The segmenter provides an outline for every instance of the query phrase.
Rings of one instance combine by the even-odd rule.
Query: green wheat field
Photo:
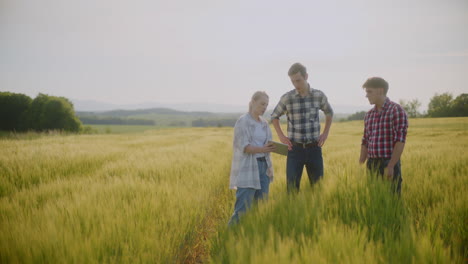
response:
[[[0,263],[466,263],[468,259],[468,118],[446,118],[442,119],[411,119],[405,150],[402,159],[403,183],[401,199],[393,196],[388,182],[366,175],[366,169],[358,163],[363,121],[334,123],[328,140],[323,149],[325,172],[324,180],[312,188],[304,174],[300,193],[287,196],[285,180],[285,157],[273,154],[275,180],[270,187],[269,201],[257,204],[235,227],[228,229],[227,225],[234,203],[234,191],[228,189],[229,174],[232,151],[233,128],[187,128],[135,131],[93,135],[29,134],[0,137]]]

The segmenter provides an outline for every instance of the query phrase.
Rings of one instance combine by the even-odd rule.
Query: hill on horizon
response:
[[[107,111],[76,111],[77,116],[81,119],[84,124],[116,124],[139,125],[152,125],[165,127],[169,126],[174,127],[207,126],[233,126],[239,117],[246,112],[228,113],[221,113],[202,111],[181,111],[168,108],[149,108],[147,109],[125,110],[120,109]],[[346,118],[349,114],[343,114],[335,113],[334,118],[335,123],[341,119]],[[273,110],[267,110],[264,116],[268,120]],[[324,115],[320,112],[320,119],[324,121]],[[286,118],[283,116],[282,121]]]
[[[72,99],[75,110],[79,112],[98,112],[120,110],[131,110],[154,109],[169,109],[182,112],[231,113],[245,113],[247,110],[247,105],[231,105],[211,103],[168,103],[146,102],[135,104],[114,104],[89,100],[82,100]],[[335,113],[338,113],[344,115],[366,110],[366,111],[372,108],[368,105],[364,106],[346,105],[332,104]],[[274,108],[274,104],[270,103],[269,111]]]
[[[76,111],[77,116],[81,119],[84,124],[129,124],[133,125],[140,124],[151,124],[157,126],[189,127],[192,126],[233,126],[238,118],[243,113],[219,113],[196,111],[181,111],[168,108],[147,108],[149,109],[125,110],[95,111]]]

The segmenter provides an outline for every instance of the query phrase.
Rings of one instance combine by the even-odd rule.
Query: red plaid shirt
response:
[[[397,141],[405,142],[407,134],[408,122],[407,114],[401,106],[391,101],[387,98],[385,101],[381,111],[379,112],[376,107],[367,112],[364,121],[365,125],[364,134],[361,144],[366,146],[368,150],[368,158],[391,158],[394,146]]]

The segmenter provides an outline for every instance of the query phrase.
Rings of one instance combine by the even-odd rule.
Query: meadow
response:
[[[253,208],[236,227],[228,229],[226,225],[231,214],[234,201],[234,191],[228,189],[232,139],[232,128],[187,128],[135,131],[122,134],[74,135],[46,134],[0,138],[0,263],[7,263],[198,263],[202,262],[225,263],[462,263],[468,260],[468,196],[466,192],[468,185],[467,145],[468,141],[468,118],[447,118],[443,119],[411,119],[408,138],[402,160],[403,184],[401,199],[390,192],[389,183],[367,175],[364,167],[357,164],[363,121],[334,123],[328,141],[324,147],[325,177],[319,184],[311,187],[305,174],[299,194],[287,195],[285,191],[285,157],[274,154],[275,181],[271,184],[269,200]]]

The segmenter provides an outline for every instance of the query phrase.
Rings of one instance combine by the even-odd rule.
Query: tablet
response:
[[[269,141],[275,146],[275,151],[272,152],[278,154],[287,156],[288,154],[288,145],[278,142],[273,141]]]

